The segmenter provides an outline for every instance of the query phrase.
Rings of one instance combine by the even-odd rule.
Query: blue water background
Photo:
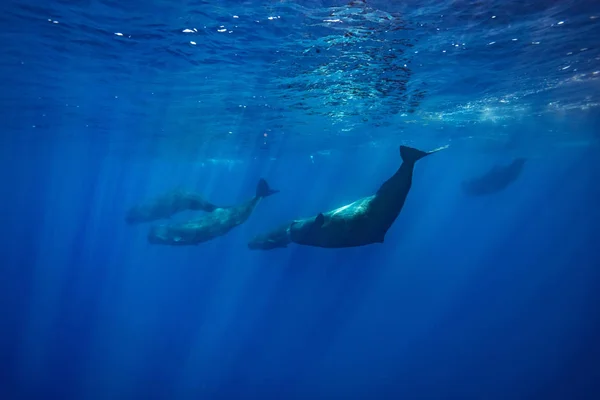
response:
[[[308,115],[266,90],[300,40],[280,27],[227,47],[207,33],[207,48],[196,54],[181,30],[210,20],[215,29],[241,6],[222,1],[214,15],[198,4],[84,2],[74,3],[3,2],[2,133],[0,152],[1,203],[0,339],[0,399],[278,399],[335,398],[358,399],[596,399],[600,394],[600,261],[600,168],[598,140],[597,25],[589,25],[597,5],[583,2],[513,5],[497,16],[510,20],[511,29],[533,35],[540,15],[576,24],[569,35],[551,34],[563,47],[587,48],[570,69],[547,48],[539,53],[501,49],[492,57],[483,52],[491,41],[486,39],[470,53],[444,62],[439,51],[414,62],[428,63],[409,82],[430,79],[428,94],[416,113],[393,109],[398,103],[382,95],[357,117],[339,115],[353,105],[318,103],[324,92],[307,100],[308,109],[338,111],[325,115]],[[245,247],[250,238],[292,218],[314,215],[372,193],[400,165],[399,143],[427,149],[450,143],[449,149],[417,162],[413,187],[402,212],[381,245],[334,250],[295,246],[267,252],[252,252]],[[251,197],[260,176],[282,192],[261,202],[249,220],[226,236],[195,247],[150,246],[146,240],[147,225],[127,226],[123,220],[128,206],[178,186],[199,191],[216,203],[235,204]],[[469,198],[459,189],[463,180],[522,154],[530,159],[522,176],[506,190],[489,197]],[[466,29],[460,17],[488,12],[486,4],[422,3],[420,8],[405,2],[402,9],[415,24],[427,19],[425,38],[437,29],[432,15],[447,7],[449,37]],[[330,4],[316,2],[243,3],[246,12],[316,10],[327,14]],[[248,46],[256,46],[245,63],[209,63]],[[129,44],[125,27],[140,31],[158,21],[157,33]],[[268,51],[271,38],[286,36],[290,54],[275,55]],[[304,25],[292,25],[296,31],[319,36]],[[211,84],[197,81],[210,71]],[[369,77],[352,84],[369,86]],[[517,144],[504,146],[506,136]]]

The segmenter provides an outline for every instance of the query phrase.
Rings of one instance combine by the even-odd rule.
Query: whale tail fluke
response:
[[[426,156],[437,152],[445,149],[449,147],[448,145],[440,147],[430,151],[424,151],[414,148],[402,145],[400,148],[400,154],[403,161],[410,164],[414,164],[415,163],[422,158]]]
[[[275,190],[270,188],[268,184],[265,180],[261,178],[258,183],[257,185],[256,192],[256,197],[258,197],[263,198],[279,192],[279,190]]]

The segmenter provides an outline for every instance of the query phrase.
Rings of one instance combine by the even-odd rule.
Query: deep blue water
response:
[[[592,1],[434,1],[426,2],[352,1],[147,1],[4,1],[0,6],[0,121],[1,236],[0,251],[0,399],[30,399],[596,399],[600,398],[600,207],[600,6]],[[318,214],[371,194],[400,166],[399,144],[428,149],[450,144],[448,149],[417,162],[412,188],[403,209],[382,244],[346,249],[325,249],[296,245],[269,251],[249,251],[248,240],[289,220]],[[251,198],[261,176],[281,192],[262,201],[247,222],[223,236],[197,246],[160,246],[147,243],[148,224],[128,226],[124,218],[130,206],[178,187],[196,191],[218,204],[236,204]],[[462,182],[516,157],[529,159],[521,176],[506,189],[488,196],[470,197],[461,190]],[[177,220],[194,216],[186,211]]]

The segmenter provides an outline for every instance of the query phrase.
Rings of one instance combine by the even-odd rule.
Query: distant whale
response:
[[[153,221],[160,219],[169,218],[175,214],[187,210],[198,210],[211,212],[219,207],[209,202],[199,195],[194,193],[180,190],[177,190],[172,192],[155,198],[147,203],[136,206],[129,209],[125,218],[126,222],[131,225]]]
[[[250,216],[260,200],[271,195],[280,192],[277,190],[272,190],[264,179],[261,179],[257,185],[255,197],[241,205],[229,207],[219,207],[210,213],[206,214],[201,217],[187,222],[156,225],[151,227],[148,234],[148,241],[153,244],[178,245],[193,245],[208,241],[220,236],[224,235],[237,226],[245,222]]]
[[[505,166],[499,165],[492,167],[489,171],[482,175],[473,179],[462,182],[462,188],[465,193],[471,196],[476,196],[487,195],[501,191],[507,187],[519,177],[524,167],[526,159],[522,158],[517,158],[511,163]]]
[[[401,211],[412,184],[414,165],[419,159],[448,147],[446,146],[427,152],[405,146],[400,146],[400,154],[403,161],[396,173],[384,183],[374,195],[360,199],[352,203],[325,213],[321,213],[316,216],[291,222],[289,226],[283,225],[269,233],[255,237],[247,246],[251,249],[261,249],[265,250],[280,247],[285,247],[288,243],[292,242],[302,245],[327,248],[337,248],[354,247],[377,243],[383,243],[385,235]]]

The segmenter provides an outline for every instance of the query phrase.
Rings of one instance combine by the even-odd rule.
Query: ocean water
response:
[[[2,124],[0,140],[0,399],[36,399],[461,399],[600,399],[600,158],[600,3],[592,1],[450,1],[219,1],[5,0],[0,3],[0,120]],[[400,167],[399,144],[428,150],[449,144],[449,148],[417,162],[407,202],[382,243],[353,248],[329,249],[297,245],[266,251],[249,250],[248,241],[292,219],[314,216],[372,194]],[[238,204],[251,198],[260,177],[281,192],[261,201],[249,219],[226,235],[196,246],[151,245],[146,238],[150,224],[128,225],[124,219],[130,207],[179,187],[199,193],[217,204]],[[463,183],[516,158],[528,159],[520,176],[505,188],[484,196],[469,196]],[[196,217],[200,212],[187,211],[172,217],[176,222]]]

